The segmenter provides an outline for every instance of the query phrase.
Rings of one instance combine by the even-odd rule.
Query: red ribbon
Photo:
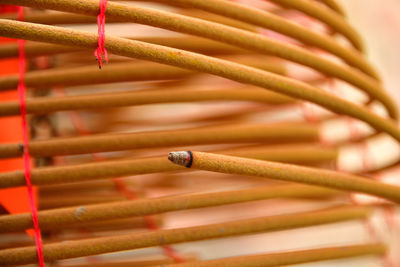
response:
[[[31,211],[34,229],[38,260],[40,267],[44,267],[43,247],[40,228],[39,227],[38,217],[36,205],[34,197],[33,188],[31,181],[31,163],[29,154],[28,137],[29,133],[28,131],[25,96],[26,92],[26,87],[24,82],[25,70],[26,63],[25,62],[25,40],[19,39],[18,38],[19,59],[19,78],[18,91],[20,108],[22,124],[23,140],[24,149],[23,153],[24,173],[27,186],[28,195],[30,208]],[[21,5],[18,9],[18,17],[19,21],[24,21],[24,9]]]

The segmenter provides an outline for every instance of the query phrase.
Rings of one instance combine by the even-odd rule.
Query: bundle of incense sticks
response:
[[[28,179],[37,190],[37,212],[14,213],[3,203],[0,210],[0,265],[86,266],[278,266],[321,262],[323,267],[330,260],[334,266],[395,266],[400,263],[396,251],[399,229],[396,219],[396,206],[400,201],[400,187],[394,178],[398,161],[394,142],[400,142],[397,107],[383,87],[379,74],[366,58],[361,37],[348,21],[342,7],[334,0],[168,0],[148,0],[119,2],[99,0],[0,0],[0,9],[12,12],[0,14],[0,36],[28,41],[23,45],[12,42],[0,44],[1,61],[26,60],[26,69],[0,76],[0,95],[8,94],[24,83],[27,90],[26,98],[0,101],[1,131],[13,133],[12,120],[27,117],[30,137],[27,146],[21,141],[3,141],[0,148],[0,191],[26,186]],[[28,154],[33,166],[31,170],[6,166],[9,161]],[[12,5],[25,6],[23,20],[13,10]],[[35,226],[35,217],[39,227],[34,234],[43,236],[35,242],[29,230]],[[11,196],[6,201],[17,202],[21,200]]]

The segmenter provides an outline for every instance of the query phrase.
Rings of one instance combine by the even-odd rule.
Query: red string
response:
[[[112,180],[118,192],[120,193],[128,199],[133,200],[138,198],[137,193],[127,187],[125,183],[121,180],[117,178],[113,178]],[[78,114],[73,111],[70,115],[71,121],[76,129],[80,135],[86,135],[90,134],[90,133],[86,126],[83,122]],[[172,259],[177,263],[182,263],[185,261],[183,257],[179,255],[179,254],[172,246],[166,245],[162,245],[161,247],[163,251],[166,256]],[[154,231],[155,230],[159,230],[160,228],[157,221],[154,216],[150,215],[145,215],[147,216],[143,216],[146,226],[150,230]],[[92,154],[93,158],[97,161],[104,160],[103,156],[96,154]]]
[[[113,179],[115,185],[118,191],[128,199],[132,200],[137,198],[137,195],[131,190],[127,188],[124,182],[118,179]],[[163,245],[161,246],[166,256],[169,257],[175,261],[173,262],[180,263],[184,262],[184,260],[179,254],[172,246],[167,245]],[[157,221],[154,216],[148,215],[147,216],[143,216],[144,219],[147,227],[149,230],[158,230],[160,229],[158,225]]]
[[[368,148],[368,144],[365,140],[361,146],[362,164],[364,172],[367,172],[371,168],[372,162],[369,152]],[[350,118],[347,118],[347,122],[351,138],[351,139],[356,140],[360,135],[359,131],[356,126],[354,120]],[[380,240],[379,236],[374,226],[370,220],[364,220],[364,224],[370,237],[378,241]],[[388,251],[382,259],[384,267],[395,267],[394,263],[390,256]],[[350,201],[355,205],[360,205],[359,201],[355,197],[354,193],[350,193]],[[389,223],[393,218],[391,217],[392,213],[389,213],[387,209],[384,209],[385,213],[384,216]],[[389,225],[390,228],[390,224]]]
[[[34,197],[33,189],[31,181],[31,169],[29,152],[28,141],[28,131],[26,109],[26,104],[25,99],[26,89],[24,81],[26,63],[25,62],[25,40],[18,39],[19,59],[19,79],[18,90],[20,109],[22,122],[23,140],[24,149],[23,153],[24,171],[25,178],[27,186],[28,195],[30,208],[31,209],[33,224],[34,225],[35,239],[39,264],[40,267],[44,267],[43,246],[41,236],[41,232],[39,226],[37,210]],[[18,9],[18,18],[21,22],[24,20],[24,9],[21,5]]]
[[[0,13],[13,13],[18,11],[18,6],[10,5],[0,5]]]
[[[105,44],[105,15],[107,3],[107,0],[99,0],[100,11],[97,17],[98,31],[98,46],[96,50],[95,49],[94,54],[99,65],[99,69],[101,69],[103,61],[103,54],[104,56],[104,60],[106,64],[108,61],[108,55],[107,51],[104,46]]]

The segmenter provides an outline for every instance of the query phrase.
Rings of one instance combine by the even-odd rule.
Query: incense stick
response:
[[[39,88],[38,90],[49,87],[62,85],[68,86],[87,85],[97,83],[110,83],[132,81],[161,80],[181,78],[194,73],[183,69],[159,64],[144,62],[146,63],[123,63],[111,64],[101,72],[92,66],[88,66],[67,68],[61,68],[48,70],[28,72],[26,75],[26,84],[31,88]],[[0,78],[0,91],[15,89],[17,81],[17,76],[11,75]]]
[[[229,54],[242,53],[247,51],[235,47],[218,42],[193,36],[183,37],[155,37],[133,38],[125,37],[128,39],[136,40],[185,50],[206,54]],[[58,45],[54,44],[28,41],[26,43],[26,57],[34,57],[48,55],[53,55],[72,52],[85,51],[85,47],[77,47]],[[0,58],[9,58],[18,56],[18,48],[16,44],[9,43],[11,44],[2,44],[0,47]]]
[[[369,213],[370,209],[366,208],[345,207],[311,212],[264,217],[222,223],[175,229],[161,230],[149,232],[126,235],[97,238],[49,244],[44,245],[44,256],[47,261],[79,257],[140,248],[185,242],[200,240],[226,237],[254,233],[270,231],[276,231],[343,221],[353,220],[365,218]],[[18,265],[32,263],[36,260],[35,247],[23,247],[25,248],[6,249],[0,251],[0,264],[7,265]]]
[[[400,189],[366,177],[324,170],[342,162],[346,149],[358,141],[369,142],[380,136],[390,135],[400,142],[400,130],[397,125],[397,107],[389,95],[384,91],[378,74],[365,57],[359,36],[346,20],[336,0],[316,0],[271,1],[286,7],[281,9],[272,3],[256,3],[267,8],[253,8],[246,4],[223,0],[143,0],[155,2],[156,9],[111,2],[107,8],[107,19],[154,26],[164,37],[129,39],[103,35],[104,16],[100,17],[101,30],[98,35],[70,29],[1,19],[4,15],[0,14],[0,35],[46,42],[42,43],[28,42],[28,55],[33,57],[27,73],[33,93],[27,104],[28,113],[32,114],[32,148],[36,164],[32,174],[32,183],[39,186],[40,202],[39,224],[44,231],[45,257],[52,264],[74,264],[70,261],[56,261],[83,256],[89,267],[104,258],[92,256],[132,249],[163,246],[167,255],[172,255],[168,244],[259,233],[343,221],[357,225],[368,220],[377,209],[394,209],[394,205],[385,199],[400,203]],[[361,255],[378,255],[390,260],[384,243],[377,243],[284,253],[238,256],[229,250],[230,258],[200,261],[189,266],[230,266],[250,264],[270,266]],[[99,0],[0,0],[33,6],[31,21],[46,23],[92,21],[99,12]],[[246,211],[244,220],[177,229],[173,229],[176,216],[180,224],[201,214],[225,216],[247,207],[257,213],[267,206],[270,215],[276,206],[280,213],[288,209],[298,211],[303,207],[331,207],[339,202],[352,204],[322,210],[249,219]],[[331,127],[329,119],[338,120],[343,115],[368,123],[378,131],[371,134],[362,131],[347,142],[327,142],[325,123]],[[5,242],[1,242],[0,264],[21,264],[35,261],[36,255],[28,237],[19,242],[8,242],[9,234]],[[5,214],[0,204],[0,232],[13,232],[20,238],[33,224],[29,213]],[[93,58],[93,49],[105,42],[105,48],[112,54],[112,63],[99,72]],[[0,189],[24,185],[22,171],[0,173]],[[367,193],[385,198],[368,205],[349,201],[347,191]],[[170,162],[165,155],[169,151],[189,149],[200,150],[227,155],[210,160],[200,152],[175,154],[169,157],[192,170]],[[0,158],[18,157],[22,152],[22,145],[8,142],[0,146]],[[309,121],[299,108],[302,101],[309,101],[338,114],[314,108],[315,121]],[[155,215],[161,220],[164,212],[168,212],[165,229],[146,234],[144,225],[155,231],[156,222],[146,219]],[[0,103],[0,116],[19,115],[17,102]],[[76,96],[48,97],[55,85],[73,87],[70,92]],[[11,58],[16,56],[15,45],[0,46],[0,58]],[[13,77],[0,78],[0,91],[14,89]],[[137,188],[143,188],[153,198],[133,200]],[[134,253],[129,253],[128,261],[110,266],[151,263],[138,261]],[[38,7],[61,10],[80,14],[57,13],[50,10],[37,11]],[[318,167],[311,168],[268,162],[278,161]],[[354,89],[363,99],[347,97]],[[131,58],[148,60],[156,63],[130,62]],[[361,161],[367,162],[369,151],[364,150]],[[77,110],[88,110],[80,120]],[[100,10],[104,10],[105,0],[100,0]],[[129,84],[117,84],[125,81],[143,81]],[[198,162],[194,155],[206,157]],[[347,84],[345,90],[340,89],[343,81]],[[116,83],[110,85],[92,86],[103,83]],[[215,173],[200,171],[209,168]],[[371,168],[353,172],[364,173]],[[388,226],[393,226],[388,214]],[[78,95],[87,91],[89,95]]]
[[[177,146],[182,146],[199,144],[234,143],[252,143],[260,141],[273,143],[278,142],[298,141],[302,142],[319,140],[319,131],[317,126],[313,125],[297,123],[276,123],[274,124],[238,124],[185,129],[179,130],[157,131],[150,132],[117,134],[97,135],[68,138],[59,138],[50,140],[32,141],[29,145],[30,152],[32,156],[66,155],[125,150],[139,148]],[[0,146],[0,158],[20,157],[21,153],[19,144],[6,144]]]
[[[28,114],[45,114],[60,111],[86,109],[96,109],[118,107],[142,105],[165,103],[213,101],[250,101],[273,105],[293,103],[295,100],[288,97],[256,88],[245,87],[230,89],[227,88],[223,89],[217,88],[212,90],[196,89],[185,90],[170,88],[164,91],[142,91],[138,92],[95,94],[87,95],[71,96],[55,97],[40,99],[42,98],[28,98],[26,101],[26,109]],[[19,114],[19,107],[17,102],[0,102],[0,116],[10,116]],[[185,74],[184,70],[181,74]]]
[[[332,38],[312,31],[293,23],[291,23],[285,19],[271,13],[255,8],[226,1],[216,0],[203,1],[199,0],[178,0],[173,3],[204,10],[217,14],[222,15],[259,26],[288,36],[309,45],[314,46],[331,53],[342,59],[350,65],[358,68],[367,74],[375,78],[379,78],[376,72],[370,65],[357,51],[351,50],[340,45]],[[341,26],[333,28],[345,28],[347,32],[351,32],[352,37],[357,34],[346,21],[339,17],[334,15],[327,11],[310,2],[305,2],[316,10],[322,10],[336,19],[325,20],[325,17],[319,16],[322,21]],[[358,36],[352,39],[361,40]],[[165,0],[159,2],[168,3]],[[361,44],[361,41],[356,44]]]
[[[351,68],[342,66],[306,50],[301,48],[289,45],[287,43],[274,40],[261,35],[206,21],[155,10],[124,5],[114,3],[110,3],[107,9],[107,16],[112,17],[123,17],[132,22],[141,23],[148,25],[199,36],[223,42],[269,55],[274,55],[315,69],[327,75],[341,79],[355,86],[367,91],[372,97],[374,91],[381,86],[375,80]],[[97,15],[97,1],[87,1],[83,4],[77,0],[69,1],[49,1],[33,0],[31,1],[18,1],[18,4],[28,5],[34,7],[61,9],[64,11],[93,15]],[[16,0],[7,0],[6,3],[11,3]]]
[[[339,15],[332,11],[327,8],[319,7],[318,4],[312,2],[308,0],[271,0],[275,3],[282,6],[295,9],[300,11],[325,23],[330,27],[339,33],[343,35],[352,43],[354,47],[361,51],[365,51],[363,45],[361,38],[355,30],[343,19]]]
[[[171,196],[159,198],[145,199],[140,199],[132,201],[124,201],[112,203],[86,205],[78,207],[72,207],[56,209],[44,211],[39,211],[39,225],[45,229],[56,229],[63,225],[99,221],[155,214],[166,212],[201,208],[267,199],[280,198],[313,197],[319,197],[337,195],[338,191],[317,187],[301,185],[283,185],[281,186],[261,186],[253,188],[221,192]],[[32,227],[32,222],[29,213],[0,216],[0,232],[18,231],[28,229]],[[364,207],[363,210],[368,209]]]
[[[201,261],[179,264],[167,264],[166,267],[208,267],[213,266],[236,267],[253,267],[260,266],[267,267],[288,265],[306,263],[318,261],[330,260],[354,257],[367,256],[379,256],[384,254],[387,250],[386,245],[377,243],[378,244],[366,244],[347,246],[331,247],[315,249],[266,254],[234,257],[222,259]]]
[[[136,42],[124,39],[114,37],[112,38],[108,37],[106,44],[107,49],[113,53],[128,56],[134,55],[139,58],[145,58],[160,62],[194,69],[211,73],[242,82],[248,83],[266,88],[295,97],[307,100],[321,105],[335,112],[339,112],[362,120],[379,130],[384,130],[400,141],[400,133],[394,123],[389,121],[385,121],[380,117],[362,107],[353,104],[323,92],[313,87],[308,85],[256,70],[248,67],[244,68],[239,65],[198,55],[188,52],[179,51],[169,48]],[[42,40],[42,38],[49,40],[48,37],[50,35],[53,42],[62,42],[63,44],[78,45],[95,45],[96,39],[95,35],[70,30],[60,29],[55,30],[54,27],[48,26],[31,25],[26,28],[27,23],[9,21],[5,22],[0,19],[0,34],[15,37],[19,37],[22,28],[22,36],[27,39]],[[385,98],[384,104],[394,107],[392,100],[389,98]],[[391,114],[397,118],[397,113],[393,108],[389,108]],[[115,43],[121,44],[115,47]],[[384,93],[379,90],[379,94]]]
[[[356,66],[367,74],[375,78],[377,77],[376,71],[363,59],[361,55],[354,51],[344,48],[331,38],[323,36],[305,28],[289,22],[286,20],[275,15],[254,8],[246,7],[246,6],[219,0],[204,1],[196,0],[182,0],[174,2],[182,5],[199,9],[236,19],[236,21],[244,21],[259,26],[264,27],[299,40],[305,44],[309,44],[328,51],[338,56],[348,63],[352,66]],[[42,14],[40,18],[47,16]],[[41,23],[36,20],[35,23]],[[341,23],[346,25],[346,22]],[[45,24],[47,22],[40,22]]]
[[[400,187],[382,183],[359,176],[320,169],[303,167],[294,165],[249,159],[202,152],[182,151],[180,152],[172,152],[168,155],[168,159],[174,163],[182,166],[191,167],[198,169],[232,174],[258,176],[268,178],[288,181],[316,185],[342,190],[359,192],[383,198],[400,204]]]

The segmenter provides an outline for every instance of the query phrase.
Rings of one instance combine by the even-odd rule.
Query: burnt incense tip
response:
[[[193,155],[191,151],[179,151],[177,152],[170,152],[168,155],[168,159],[172,162],[178,165],[184,166],[188,168],[190,168],[192,164],[193,159]]]

